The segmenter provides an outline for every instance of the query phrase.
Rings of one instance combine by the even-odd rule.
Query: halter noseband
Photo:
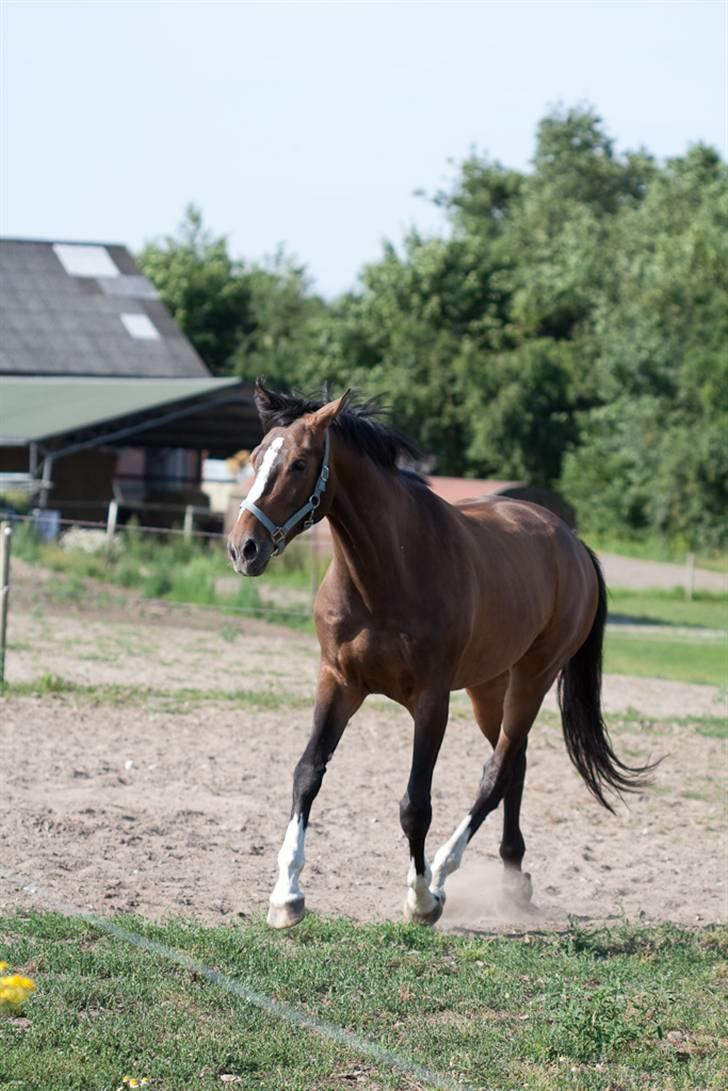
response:
[[[275,546],[274,555],[278,555],[282,553],[286,545],[289,532],[300,522],[304,520],[304,530],[308,529],[313,525],[315,513],[321,502],[322,497],[326,489],[330,471],[329,459],[330,451],[330,442],[328,428],[325,434],[324,450],[321,468],[313,492],[308,501],[280,526],[276,526],[273,522],[254,502],[244,499],[240,506],[240,512],[246,510],[251,512],[262,524],[270,534]]]

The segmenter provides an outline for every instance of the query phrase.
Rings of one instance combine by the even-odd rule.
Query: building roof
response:
[[[252,389],[239,380],[207,377],[199,379],[137,379],[0,375],[0,446],[25,446],[36,442],[45,451],[61,452],[97,446],[149,446],[206,449],[224,457],[245,446],[254,446],[260,439],[260,426],[253,402]]]
[[[430,487],[438,496],[452,505],[465,500],[481,498],[485,496],[500,494],[522,484],[521,482],[489,479],[477,479],[437,476],[429,476],[427,480]]]
[[[174,322],[152,285],[141,273],[127,249],[123,245],[109,244],[0,239],[0,375],[70,375],[181,378],[208,377],[210,372]]]

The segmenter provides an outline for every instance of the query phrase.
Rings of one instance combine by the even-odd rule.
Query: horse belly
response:
[[[463,638],[460,651],[455,660],[452,689],[461,689],[485,683],[507,671],[525,655],[548,623],[549,617],[550,597],[530,593],[523,587],[504,597],[490,589],[472,609],[469,632]]]

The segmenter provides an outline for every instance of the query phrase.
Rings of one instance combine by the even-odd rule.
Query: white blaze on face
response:
[[[245,499],[255,504],[265,491],[270,473],[277,459],[281,447],[283,443],[283,437],[281,436],[272,441],[265,453],[262,463],[253,483]]]
[[[305,831],[302,816],[295,813],[286,831],[283,843],[278,856],[279,876],[269,901],[274,905],[281,906],[298,899],[302,894],[299,884],[299,877],[305,863],[304,850]]]
[[[468,813],[450,838],[437,852],[433,860],[432,877],[432,889],[435,894],[444,894],[444,886],[446,877],[460,866],[464,850],[468,843],[471,819],[472,814]]]

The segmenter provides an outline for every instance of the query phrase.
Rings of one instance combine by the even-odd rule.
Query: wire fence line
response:
[[[135,520],[127,523],[115,523],[113,531],[113,535],[127,533],[142,535],[146,534],[160,536],[179,536],[189,539],[216,540],[220,541],[227,537],[224,531],[204,531],[175,526],[163,527],[139,523]],[[73,527],[108,532],[109,521],[87,520],[76,518],[59,518],[54,521],[57,526],[69,528]],[[21,523],[36,526],[39,518],[32,514],[13,514],[6,519],[11,523]],[[321,545],[316,538],[300,536],[296,540],[297,546],[315,549]]]
[[[55,895],[35,882],[30,876],[0,866],[0,877],[20,889],[30,902],[36,901],[48,910],[82,920],[99,932],[131,946],[147,956],[173,963],[192,975],[201,978],[263,1012],[271,1018],[334,1043],[439,1091],[469,1091],[467,1085],[447,1074],[433,1069],[357,1033],[312,1014],[303,1007],[278,1000],[192,957],[186,952],[152,939],[128,927],[120,925],[91,909],[83,908]]]

